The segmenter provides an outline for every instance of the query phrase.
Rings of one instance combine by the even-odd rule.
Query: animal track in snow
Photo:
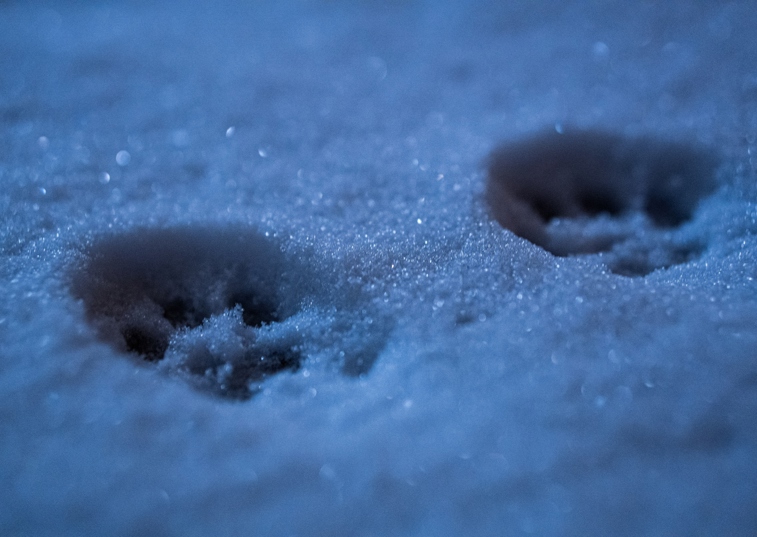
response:
[[[675,235],[675,230],[691,218],[699,202],[714,190],[717,159],[708,151],[681,143],[645,138],[630,138],[602,131],[561,129],[542,133],[498,148],[490,157],[486,197],[494,218],[504,227],[558,256],[603,253],[603,259],[614,272],[629,275],[644,275],[656,269],[688,261],[699,254],[706,246],[700,241]]]
[[[101,336],[121,350],[135,353],[150,361],[177,372],[196,385],[227,397],[245,399],[255,392],[255,383],[278,371],[298,369],[301,358],[297,333],[286,322],[298,313],[303,291],[298,285],[302,270],[264,237],[246,229],[185,228],[146,230],[101,239],[90,250],[86,266],[74,276],[72,288],[75,295],[83,300],[88,314]]]

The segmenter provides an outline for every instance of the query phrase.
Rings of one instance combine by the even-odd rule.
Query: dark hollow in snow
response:
[[[147,361],[157,362],[165,358],[173,341],[182,334],[198,333],[185,342],[178,369],[201,387],[230,398],[245,399],[254,393],[251,385],[278,371],[297,369],[301,355],[286,341],[282,341],[281,348],[272,348],[269,341],[263,349],[256,347],[256,329],[282,321],[297,311],[299,296],[286,282],[287,275],[297,271],[276,246],[257,233],[247,230],[185,227],[172,229],[143,229],[125,235],[104,237],[90,248],[85,266],[73,276],[72,293],[84,302],[88,315],[103,338],[122,350],[138,354]],[[195,342],[209,339],[201,330],[213,324],[225,323],[241,343],[231,351],[207,350],[214,348],[212,344],[200,345]]]
[[[615,272],[631,275],[643,275],[654,269],[687,261],[696,256],[703,248],[702,244],[653,245],[657,231],[671,230],[691,219],[700,200],[714,191],[717,158],[704,148],[650,138],[630,138],[617,134],[594,130],[552,129],[524,140],[504,145],[494,151],[490,158],[486,196],[494,218],[505,228],[559,256],[616,251],[631,238],[640,236],[639,231],[650,231],[646,245],[643,240],[628,249],[632,252],[611,256],[608,263]]]

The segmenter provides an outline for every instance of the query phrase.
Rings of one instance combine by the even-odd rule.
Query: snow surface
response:
[[[347,0],[98,2],[0,2],[0,535],[80,535],[757,535],[757,187],[757,40],[757,10],[752,2],[488,1],[455,2]],[[573,178],[587,188],[588,204],[541,223],[560,258],[503,228],[502,202],[490,193],[501,173],[492,160],[542,135],[525,157],[525,171],[556,158],[550,141],[575,132],[603,132],[625,147],[643,139],[660,163],[716,158],[712,189],[694,187],[700,179],[640,171],[644,181],[670,181],[681,205],[608,204],[602,176]],[[598,142],[579,137],[565,160],[574,172],[583,156],[615,163]],[[533,185],[551,201],[564,199],[555,180]],[[647,150],[622,157],[630,170],[645,168]],[[539,214],[537,201],[526,196],[525,219]],[[665,211],[693,207],[682,217]]]

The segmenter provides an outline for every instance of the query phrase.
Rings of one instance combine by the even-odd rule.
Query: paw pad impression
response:
[[[715,189],[716,158],[705,150],[679,143],[646,138],[630,138],[602,131],[561,129],[542,133],[527,139],[502,146],[492,153],[489,164],[486,197],[494,218],[504,227],[558,256],[601,253],[612,271],[628,275],[644,275],[656,269],[688,261],[704,248],[704,244],[676,236],[671,232],[692,218],[698,203]]]

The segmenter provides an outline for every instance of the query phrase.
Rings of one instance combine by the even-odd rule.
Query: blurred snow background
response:
[[[561,3],[300,0],[287,2],[21,2],[0,0],[0,532],[4,535],[754,535],[757,531],[757,361],[757,203],[757,46],[753,3],[583,1]],[[487,158],[498,145],[565,124],[704,146],[721,156],[717,190],[702,202],[691,220],[670,232],[701,244],[699,256],[644,276],[628,277],[610,272],[601,255],[556,257],[508,232],[492,219],[484,197]],[[134,306],[134,293],[118,288],[119,275],[149,274],[136,286],[157,301],[171,293],[194,304],[181,310],[182,318],[207,310],[187,326],[161,331],[171,339],[164,360],[152,364],[138,357],[96,315]],[[271,282],[263,323],[245,323],[230,291],[195,266],[221,272],[236,255],[243,266],[263,266],[248,290]],[[294,348],[297,364],[260,379],[242,399],[225,397],[224,374],[259,350],[281,357]],[[199,264],[173,249],[173,233],[201,255]],[[111,305],[93,310],[91,295]],[[194,358],[211,372],[192,370]]]

